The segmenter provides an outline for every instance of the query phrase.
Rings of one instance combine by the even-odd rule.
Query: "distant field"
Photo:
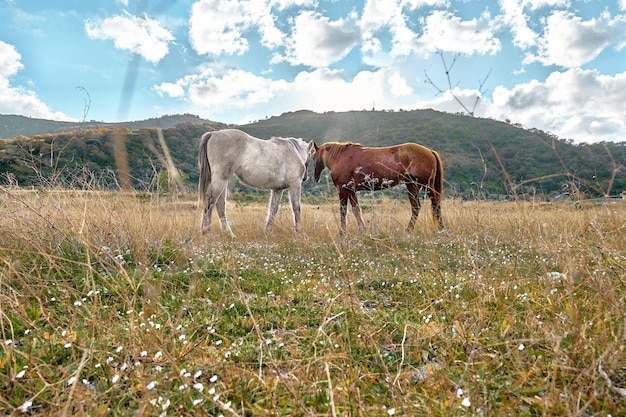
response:
[[[566,203],[555,204],[464,202],[444,199],[443,212],[447,230],[439,234],[430,219],[430,206],[425,203],[414,234],[403,232],[410,215],[407,200],[362,198],[368,232],[359,233],[349,212],[347,237],[338,236],[338,201],[306,201],[303,210],[304,233],[293,233],[290,209],[283,203],[274,232],[264,232],[265,203],[229,201],[228,212],[236,239],[221,232],[216,217],[214,234],[201,237],[195,196],[174,197],[139,194],[52,191],[34,192],[0,189],[0,415],[67,416],[221,415],[232,416],[547,415],[625,415],[626,407],[626,204]]]

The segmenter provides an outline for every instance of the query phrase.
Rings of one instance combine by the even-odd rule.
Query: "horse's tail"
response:
[[[444,173],[443,166],[439,153],[435,151],[432,151],[433,155],[434,155],[436,160],[435,175],[433,179],[433,188],[431,196],[432,208],[432,213],[434,218],[437,222],[440,229],[444,228],[442,219],[441,214],[441,207],[440,203],[443,196]]]
[[[198,187],[199,201],[201,207],[206,199],[206,194],[211,181],[211,171],[210,166],[208,160],[207,149],[207,145],[212,133],[213,132],[206,132],[201,138],[199,149],[198,162],[200,174],[199,175],[199,183]]]

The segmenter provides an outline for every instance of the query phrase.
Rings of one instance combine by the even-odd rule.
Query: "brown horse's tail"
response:
[[[434,218],[437,222],[440,230],[444,228],[443,222],[441,214],[441,202],[443,195],[444,172],[442,163],[440,155],[436,151],[432,151],[434,155],[436,160],[436,164],[435,175],[433,181],[433,188],[430,195],[432,206],[432,213]]]
[[[211,181],[211,171],[210,166],[208,160],[207,149],[207,145],[209,140],[211,136],[211,132],[206,132],[201,138],[199,149],[198,162],[200,174],[199,175],[199,184],[198,188],[199,200],[199,205],[202,207],[206,199],[206,194]]]

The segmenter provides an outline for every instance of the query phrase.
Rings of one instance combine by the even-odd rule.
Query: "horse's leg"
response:
[[[411,218],[407,227],[407,232],[411,232],[414,228],[417,219],[419,214],[420,208],[419,194],[421,189],[421,186],[415,182],[407,182],[406,185],[408,195],[411,206]]]
[[[348,198],[349,192],[346,190],[341,188],[339,189],[340,209],[340,232],[343,236],[346,231],[346,222],[347,208]]]
[[[289,196],[292,208],[294,219],[295,228],[296,232],[300,232],[302,230],[301,213],[301,184],[297,184],[289,188]]]
[[[362,213],[359,205],[357,193],[355,192],[350,192],[349,196],[352,209],[353,213],[357,220],[358,224],[360,230],[363,231],[365,230],[365,225],[362,217]]]
[[[266,222],[266,229],[271,230],[274,224],[275,216],[279,208],[283,193],[284,190],[280,189],[271,190],[270,200],[268,208],[268,212]]]
[[[441,194],[430,187],[428,187],[427,192],[431,200],[432,212],[434,218],[437,222],[439,230],[443,230],[444,226],[441,213]]]
[[[211,196],[210,190],[204,197],[204,206],[202,219],[201,226],[201,233],[206,235],[210,233],[211,225],[211,220],[213,208],[215,204],[214,200]]]
[[[233,237],[235,236],[231,229],[228,221],[226,217],[226,208],[227,186],[227,181],[219,181],[215,179],[214,180],[211,185],[210,192],[212,193],[211,197],[215,203],[214,204],[221,222],[223,229]]]

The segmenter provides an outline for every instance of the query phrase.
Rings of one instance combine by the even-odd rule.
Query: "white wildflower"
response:
[[[23,404],[18,407],[18,409],[20,412],[25,414],[30,412],[30,408],[32,407],[32,401],[25,401]]]
[[[169,407],[171,403],[169,399],[167,399],[162,405],[161,407],[163,411],[167,410]]]

